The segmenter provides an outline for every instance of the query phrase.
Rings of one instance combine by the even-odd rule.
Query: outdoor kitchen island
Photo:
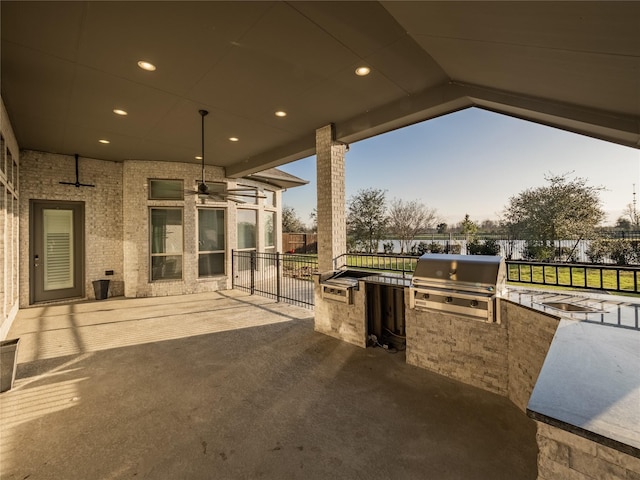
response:
[[[406,362],[507,397],[524,413],[536,421],[537,428],[539,480],[560,479],[640,478],[640,331],[637,327],[639,305],[623,297],[608,296],[606,301],[596,297],[598,305],[589,312],[576,312],[566,305],[587,305],[589,298],[570,292],[540,293],[510,287],[496,302],[496,321],[436,310],[411,308],[412,285],[410,280],[391,275],[364,275],[356,280],[358,287],[350,290],[350,302],[339,302],[321,295],[325,282],[337,273],[329,272],[315,277],[315,330],[366,348],[369,334],[367,284],[372,283],[400,288],[404,291],[404,325],[406,333]]]

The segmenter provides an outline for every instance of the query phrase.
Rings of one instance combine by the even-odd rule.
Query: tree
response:
[[[297,215],[294,208],[287,206],[283,206],[282,211],[282,229],[283,233],[295,233],[304,232],[306,229],[304,225]]]
[[[476,223],[470,220],[469,214],[465,214],[464,218],[460,225],[461,229],[461,233],[462,233],[468,237],[475,237],[478,231],[478,227]]]
[[[437,233],[442,234],[447,232],[448,226],[446,223],[442,222],[436,226]]]
[[[317,210],[315,207],[310,214],[309,217],[312,223],[311,224],[310,231],[313,232],[317,232]]]
[[[436,218],[436,211],[427,207],[421,203],[415,200],[406,202],[400,199],[394,199],[391,203],[388,216],[388,233],[400,241],[400,254],[411,251],[411,245],[417,234],[424,230],[432,225]]]
[[[347,232],[355,244],[356,248],[360,248],[368,253],[376,253],[378,249],[378,245],[385,232],[387,222],[386,211],[386,204],[385,191],[378,189],[362,189],[348,201]]]
[[[636,209],[634,204],[630,202],[623,211],[623,215],[620,219],[628,219],[630,228],[628,230],[638,230],[640,227],[640,215]]]
[[[599,193],[603,187],[588,186],[586,179],[578,177],[569,180],[567,173],[563,175],[551,175],[544,178],[549,182],[548,186],[528,189],[515,196],[511,197],[504,213],[504,220],[509,232],[527,241],[529,258],[550,259],[555,256],[554,240],[563,239],[580,239],[593,237],[596,228],[604,218]]]

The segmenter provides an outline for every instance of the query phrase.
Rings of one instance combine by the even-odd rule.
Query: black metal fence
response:
[[[640,272],[640,267],[610,266],[591,264],[577,264],[507,261],[507,280],[511,282],[545,285],[584,289],[594,289],[625,293],[640,293],[638,286],[638,276]]]
[[[247,251],[232,251],[233,287],[253,294],[257,294],[303,307],[314,308],[314,291],[313,274],[318,271],[317,256]],[[623,293],[640,294],[640,266],[614,266],[610,265],[554,263],[507,260],[507,282],[590,290],[600,290]],[[334,269],[353,268],[399,274],[404,277],[412,275],[419,257],[382,254],[344,254],[334,258]]]
[[[317,271],[317,257],[313,256],[277,253],[264,253],[253,251],[234,251],[232,253],[232,287],[270,298],[300,306],[313,308],[314,302],[313,274]]]
[[[334,259],[334,269],[337,270],[344,267],[351,268],[365,269],[401,274],[403,278],[413,273],[415,269],[418,257],[414,256],[410,256],[383,254],[342,254]]]

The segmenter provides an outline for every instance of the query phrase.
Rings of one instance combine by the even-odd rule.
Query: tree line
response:
[[[640,242],[626,239],[609,239],[601,224],[605,217],[599,194],[603,187],[589,185],[586,179],[578,177],[573,178],[568,174],[545,176],[546,185],[527,189],[509,198],[499,221],[474,222],[468,214],[456,225],[451,227],[441,220],[436,210],[427,206],[419,200],[387,199],[386,190],[374,188],[362,189],[347,201],[347,248],[349,252],[378,253],[381,242],[385,252],[393,251],[393,245],[383,241],[392,238],[399,242],[401,254],[420,254],[430,250],[424,242],[415,243],[419,236],[433,232],[442,233],[452,232],[465,234],[469,253],[480,254],[498,254],[499,248],[494,240],[482,240],[478,238],[480,233],[491,233],[502,236],[506,239],[517,239],[525,242],[525,258],[537,261],[572,261],[573,254],[581,240],[591,240],[587,255],[592,262],[597,263],[608,258],[619,264],[640,262]],[[640,215],[636,214],[635,205],[630,204],[615,225],[621,229],[640,229]],[[305,231],[305,227],[291,207],[283,207],[283,231]],[[555,245],[557,240],[571,240],[575,242],[574,247],[560,249]],[[315,209],[311,216],[315,228]]]

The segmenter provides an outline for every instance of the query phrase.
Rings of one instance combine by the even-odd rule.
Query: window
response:
[[[257,214],[257,210],[243,209],[238,209],[237,212],[238,220],[237,218],[238,249],[243,250],[256,249],[256,236]]]
[[[184,194],[183,184],[182,180],[171,180],[149,179],[149,200],[183,200]]]
[[[151,281],[182,279],[183,232],[182,217],[182,208],[152,208],[150,211],[150,227]]]
[[[198,273],[199,277],[207,277],[217,275],[224,275],[225,271],[225,211],[222,209],[204,209],[198,209]]]
[[[251,270],[251,256],[253,256],[256,249],[256,237],[257,215],[257,210],[243,209],[237,209],[237,234],[238,250],[246,252],[240,255],[238,261],[238,270]]]
[[[258,204],[258,192],[257,188],[245,185],[240,185],[239,183],[236,193],[248,204]]]
[[[266,198],[264,200],[264,205],[267,207],[274,207],[276,206],[275,195],[275,191],[265,190],[264,191],[263,193]]]
[[[265,251],[268,253],[275,253],[275,238],[276,212],[264,212],[264,233]]]

